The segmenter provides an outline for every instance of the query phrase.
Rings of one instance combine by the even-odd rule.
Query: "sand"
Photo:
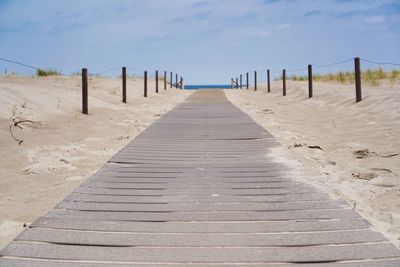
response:
[[[312,184],[329,192],[334,196],[343,198],[378,229],[382,231],[396,246],[400,246],[400,102],[400,85],[385,82],[378,86],[363,85],[363,101],[356,105],[354,85],[324,82],[314,83],[314,98],[308,99],[307,82],[287,82],[287,96],[282,97],[282,83],[276,80],[272,85],[272,93],[268,94],[264,85],[258,85],[258,91],[244,89],[240,90],[225,90],[229,100],[246,112],[261,125],[267,129],[283,146],[275,151],[276,159],[293,167],[293,171],[289,172],[288,176]]]
[[[38,78],[9,76],[0,76],[0,231],[0,249],[13,239],[31,222],[52,208],[95,172],[114,154],[164,113],[186,98],[191,92],[167,88],[164,92],[162,81],[159,85],[160,94],[155,94],[155,80],[149,80],[149,98],[143,98],[143,79],[129,78],[127,82],[128,104],[121,103],[121,81],[117,78],[89,78],[89,115],[81,115],[81,77],[42,77]],[[36,122],[20,124],[23,129],[12,127],[15,137],[24,141],[20,145],[11,136],[9,130],[13,108],[15,120],[26,119]]]

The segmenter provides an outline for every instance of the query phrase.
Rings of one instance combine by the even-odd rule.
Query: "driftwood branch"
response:
[[[12,114],[10,118],[11,123],[9,128],[10,134],[14,140],[18,142],[18,145],[20,145],[24,142],[22,141],[24,140],[16,138],[14,134],[13,133],[13,127],[17,127],[21,129],[23,129],[22,125],[21,124],[25,123],[36,124],[40,125],[41,123],[40,121],[36,121],[30,120],[23,118],[18,118],[17,113],[16,115],[17,110],[17,106],[15,105],[12,110]]]

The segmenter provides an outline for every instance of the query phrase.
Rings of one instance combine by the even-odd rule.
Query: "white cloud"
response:
[[[276,27],[276,29],[280,30],[285,29],[291,28],[289,27],[292,26],[288,23],[283,23],[285,24],[281,24]]]
[[[386,18],[385,16],[372,16],[367,18],[366,17],[365,22],[368,24],[383,24],[381,23],[385,22]]]

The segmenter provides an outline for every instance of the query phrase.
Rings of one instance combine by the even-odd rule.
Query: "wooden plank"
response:
[[[160,189],[164,190],[169,189],[188,189],[192,190],[201,189],[239,189],[237,190],[246,189],[288,189],[301,188],[304,186],[298,183],[292,182],[266,183],[253,183],[249,182],[241,184],[223,183],[211,183],[213,182],[205,183],[158,183],[137,183],[114,181],[110,182],[96,181],[91,180],[84,183],[82,186],[93,188],[124,189]]]
[[[315,210],[295,211],[272,211],[268,212],[234,211],[229,212],[225,211],[209,212],[114,212],[92,211],[64,210],[56,209],[50,211],[45,217],[80,219],[112,220],[133,221],[271,221],[294,220],[307,220],[305,219],[323,220],[339,218],[357,218],[361,217],[357,213],[350,209]]]
[[[0,259],[0,266],[17,267],[72,267],[70,266],[79,267],[124,267],[128,266],[143,267],[149,267],[148,263],[133,262],[133,261],[124,263],[120,262],[104,262],[82,261],[60,260],[29,259],[25,258],[14,259],[6,258]],[[301,264],[301,267],[377,267],[375,266],[384,267],[396,267],[400,266],[400,260],[392,259],[394,260],[381,260],[358,261],[335,262],[325,263]],[[169,262],[167,266],[172,267],[198,267],[202,266],[213,267],[223,267],[240,266],[245,267],[262,266],[266,266],[299,267],[299,264],[283,263],[276,264],[278,263],[258,262],[249,262],[241,264],[240,265],[233,262],[217,263],[203,263],[199,264],[193,263],[177,263]],[[152,262],[150,266],[165,266],[166,262],[162,263]]]
[[[226,196],[222,195],[204,196],[147,196],[112,195],[99,195],[91,194],[73,193],[66,197],[66,201],[81,201],[102,202],[111,203],[115,202],[122,203],[195,203],[247,203],[263,202],[265,203],[276,202],[284,202],[307,201],[315,201],[328,199],[328,194],[317,192],[319,193],[289,194],[264,195],[242,196]]]
[[[224,248],[218,247],[207,248],[201,247],[192,248],[150,247],[123,247],[89,246],[61,245],[56,244],[21,242],[13,242],[1,252],[1,255],[19,257],[43,258],[50,259],[114,261],[159,262],[199,263],[210,262],[218,263],[221,262],[234,262],[238,263],[255,262],[284,262],[299,263],[304,262],[308,263],[329,261],[350,260],[376,259],[388,257],[400,257],[400,251],[390,244],[383,243],[379,244],[327,246],[289,247],[259,247],[255,248],[241,247],[236,248],[228,247]]]
[[[116,189],[106,188],[78,187],[74,192],[79,193],[93,194],[110,195],[135,195],[137,196],[141,195],[164,196],[178,196],[182,195],[201,196],[224,195],[275,195],[294,194],[309,193],[316,192],[316,189],[303,189],[303,187],[293,188],[285,188],[263,189],[158,189],[150,190],[132,189],[128,189],[120,188]]]
[[[51,229],[40,229],[36,228],[25,231],[15,239],[19,241],[30,241],[62,244],[77,245],[104,246],[122,246],[126,247],[131,246],[178,247],[266,247],[264,246],[275,247],[312,246],[322,245],[347,244],[387,241],[380,233],[367,230],[360,230],[333,232],[301,233],[277,233],[273,234],[269,233],[214,233],[210,234],[188,233],[119,233],[69,230]]]
[[[301,210],[335,209],[346,207],[350,207],[344,201],[330,200],[325,201],[290,202],[278,203],[200,203],[168,203],[162,204],[134,203],[113,203],[91,202],[80,202],[64,201],[58,204],[56,208],[61,209],[95,211],[136,211],[159,212],[164,212],[183,211],[187,212],[191,211],[195,212],[202,211],[278,211]]]
[[[365,220],[360,218],[347,218],[332,220],[309,220],[267,221],[259,222],[255,221],[223,222],[148,222],[122,221],[117,221],[117,217],[112,221],[89,220],[57,218],[44,217],[40,217],[29,227],[82,230],[102,231],[123,232],[171,233],[267,233],[290,232],[314,232],[359,229],[368,229],[372,226]]]

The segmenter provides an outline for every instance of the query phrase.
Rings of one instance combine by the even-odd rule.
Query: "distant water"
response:
[[[207,89],[231,89],[231,85],[184,85],[184,89],[187,90]]]

